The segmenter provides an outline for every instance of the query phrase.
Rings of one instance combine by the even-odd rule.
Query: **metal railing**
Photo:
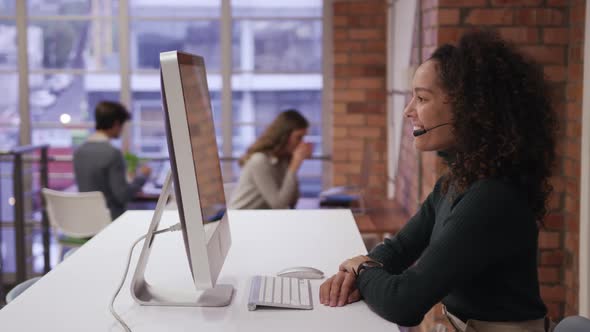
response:
[[[50,233],[49,224],[40,189],[48,186],[48,151],[49,145],[15,147],[8,151],[0,151],[0,162],[12,164],[12,181],[13,197],[9,200],[14,210],[12,222],[1,221],[0,226],[5,227],[12,224],[14,228],[15,238],[14,244],[16,269],[15,278],[17,284],[27,279],[27,250],[26,235],[27,227],[32,228],[37,227],[39,220],[34,219],[35,212],[31,210],[31,217],[27,216],[26,210],[28,202],[33,210],[33,197],[37,196],[37,202],[41,202],[40,208],[40,224],[42,237],[44,273],[50,271]],[[37,171],[39,184],[36,190],[33,183]],[[40,154],[32,159],[38,159],[32,163],[30,156],[35,154]],[[0,218],[4,217],[2,211],[2,204],[0,204]],[[3,268],[0,278],[5,274],[7,269]],[[0,180],[0,193],[3,193]],[[2,242],[0,230],[0,244]],[[36,163],[38,167],[32,167]]]

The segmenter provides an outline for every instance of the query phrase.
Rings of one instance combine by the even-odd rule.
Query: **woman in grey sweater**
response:
[[[311,156],[312,150],[312,144],[303,142],[303,137],[307,134],[309,123],[298,111],[292,109],[283,112],[275,119],[258,139],[248,149],[243,157],[239,160],[242,170],[238,183],[231,196],[229,209],[281,209],[294,208],[299,197],[299,187],[296,173],[305,159]]]

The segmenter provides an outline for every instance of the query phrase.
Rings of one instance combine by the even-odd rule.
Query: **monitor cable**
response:
[[[111,300],[109,308],[111,313],[118,322],[119,322],[126,332],[131,332],[131,330],[128,326],[123,320],[116,312],[114,308],[114,304],[115,300],[119,293],[126,279],[128,271],[129,271],[130,263],[135,246],[140,242],[146,238],[146,234],[144,234],[133,243],[129,251],[127,261],[126,267],[121,281],[118,287]],[[178,231],[181,230],[181,224],[177,222],[177,224],[161,230],[156,231],[152,234],[154,235],[166,232]]]

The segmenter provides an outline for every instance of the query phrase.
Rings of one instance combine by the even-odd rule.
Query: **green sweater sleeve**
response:
[[[397,234],[390,238],[386,238],[383,243],[372,249],[368,256],[384,264],[385,269],[390,273],[394,274],[398,274],[407,268],[416,261],[429,243],[435,219],[435,212],[437,201],[439,197],[440,183],[440,179],[433,189],[418,211]]]
[[[515,253],[519,245],[519,240],[528,235],[522,232],[534,232],[535,228],[519,226],[525,224],[524,220],[531,220],[529,211],[520,196],[516,195],[513,188],[505,184],[483,180],[473,185],[465,194],[448,215],[443,215],[442,227],[426,247],[428,237],[427,227],[422,226],[422,233],[416,226],[405,229],[401,242],[399,236],[390,242],[388,251],[390,255],[383,255],[384,249],[379,249],[376,257],[386,257],[385,263],[394,269],[369,269],[362,273],[357,280],[357,285],[366,302],[377,313],[388,320],[404,326],[414,326],[421,322],[428,310],[450,293],[454,288],[477,276],[488,266]],[[413,260],[419,250],[426,246],[417,263],[401,272],[398,271]],[[431,211],[421,213],[431,218]],[[401,262],[396,264],[390,261],[394,258]],[[423,220],[415,220],[411,222],[427,223]],[[400,258],[406,254],[410,254],[409,258]]]

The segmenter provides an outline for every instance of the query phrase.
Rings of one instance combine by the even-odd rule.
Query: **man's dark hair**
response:
[[[97,130],[107,130],[113,127],[117,123],[123,124],[127,121],[131,119],[131,115],[123,105],[117,102],[106,101],[102,101],[97,104],[95,111],[95,125]]]

